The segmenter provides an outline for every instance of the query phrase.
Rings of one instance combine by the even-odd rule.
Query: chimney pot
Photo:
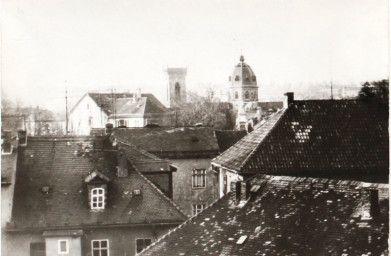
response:
[[[286,100],[284,103],[285,103],[284,106],[285,104],[284,108],[288,108],[293,102],[294,104],[294,92],[287,92],[286,94],[285,92]]]

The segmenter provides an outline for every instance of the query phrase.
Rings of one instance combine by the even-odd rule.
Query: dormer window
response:
[[[98,171],[94,171],[85,178],[85,182],[87,183],[88,195],[88,200],[90,207],[91,210],[104,210],[106,205],[107,191],[107,185],[110,180],[109,178]]]
[[[105,203],[105,190],[102,188],[94,188],[92,189],[91,190],[91,208],[92,210],[97,209],[104,209]]]

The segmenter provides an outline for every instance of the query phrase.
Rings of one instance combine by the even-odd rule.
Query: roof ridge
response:
[[[198,218],[201,213],[214,206],[219,202],[221,201],[231,194],[233,192],[229,192],[223,196],[222,197],[217,199],[214,201],[200,212],[197,214],[193,216],[192,216],[185,221],[183,223],[171,230],[167,233],[145,248],[144,249],[144,250],[137,254],[135,256],[140,255],[145,251],[152,247],[159,242],[165,238],[171,235],[171,233],[173,233],[182,228],[187,224],[189,224],[192,220]]]
[[[276,126],[276,124],[280,121],[283,116],[285,112],[286,108],[285,108],[278,111],[266,121],[263,125],[258,128],[259,129],[269,122],[271,121],[271,119],[276,117],[278,115],[276,114],[281,114],[281,115],[275,122],[272,128],[268,130],[266,134],[264,136],[260,141],[256,147],[249,153],[240,166],[238,171],[248,162],[251,156],[255,153],[262,143],[263,141],[271,132]]]
[[[167,201],[175,208],[185,217],[187,217],[185,213],[176,205],[174,201],[169,198],[158,188],[157,188],[155,184],[154,184],[140,172],[134,164],[130,161],[131,166],[133,167],[137,174],[145,180],[155,191]]]

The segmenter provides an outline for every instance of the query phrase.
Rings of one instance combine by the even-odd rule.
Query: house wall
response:
[[[7,252],[9,236],[5,231],[6,224],[11,218],[12,209],[13,201],[14,188],[15,184],[17,155],[17,149],[14,148],[12,155],[1,155],[1,167],[2,173],[6,173],[10,175],[6,178],[9,178],[10,185],[1,186],[1,235],[2,239],[1,248],[1,255],[11,255],[6,253]]]
[[[188,216],[192,216],[193,214],[192,204],[204,204],[207,206],[216,200],[218,197],[217,183],[218,181],[216,173],[210,169],[211,158],[195,158],[191,159],[170,159],[174,165],[178,167],[177,171],[173,173],[173,200]],[[192,188],[192,169],[206,169],[206,188]]]
[[[224,168],[218,168],[219,172],[218,177],[218,182],[219,198],[223,197],[225,194],[231,191],[231,182],[242,181],[243,181],[243,177],[235,172],[230,171]]]
[[[139,227],[129,227],[107,228],[94,229],[84,230],[84,234],[80,238],[80,243],[76,241],[77,239],[70,241],[69,248],[69,254],[64,254],[67,256],[72,256],[76,255],[89,256],[91,255],[91,240],[109,239],[109,256],[132,256],[136,254],[136,238],[151,238],[153,242],[177,226],[157,226],[153,227],[149,226]],[[20,233],[9,233],[10,238],[1,255],[5,255],[30,256],[30,243],[37,242],[45,242],[42,231],[40,232],[26,234]],[[57,241],[65,238],[59,237],[46,239],[46,256],[54,256],[58,255],[57,250]],[[81,248],[80,254],[76,251]]]
[[[69,115],[69,126],[68,128],[71,133],[77,135],[89,135],[91,128],[104,128],[107,121],[107,116],[96,103],[92,98],[87,95],[82,99],[73,111]],[[89,123],[91,118],[91,124]]]
[[[49,256],[81,256],[81,241],[80,237],[46,237],[45,241],[46,247],[46,255]],[[62,254],[58,253],[58,241],[60,240],[67,240],[68,242],[68,253],[64,254]]]

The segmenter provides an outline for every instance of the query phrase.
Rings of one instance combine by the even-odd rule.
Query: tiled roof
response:
[[[254,173],[258,172],[271,174],[295,175],[304,173],[311,176],[334,175],[333,177],[346,178],[359,174],[381,176],[381,180],[371,177],[360,177],[372,181],[387,181],[389,162],[388,115],[386,111],[370,103],[357,100],[305,100],[303,101],[296,101],[286,110],[272,129],[265,132],[258,129],[244,138],[217,158],[215,162],[225,167],[245,173]],[[275,121],[272,116],[271,121]]]
[[[234,192],[227,195],[159,240],[144,251],[139,255],[235,255],[239,256],[258,255],[388,255],[388,185],[384,184],[309,178],[300,178],[281,176],[258,175],[250,181],[250,186],[259,186],[258,191],[250,193],[250,199],[243,205],[237,203]],[[379,214],[371,219],[367,215],[370,211],[371,191],[378,191]],[[245,241],[241,244],[237,243],[241,237]]]
[[[107,93],[88,93],[82,97],[79,102],[78,101],[72,109],[71,109],[70,113],[72,113],[82,99],[87,96],[90,96],[96,103],[107,115],[111,115],[113,111],[113,105],[115,101],[116,103],[117,113],[119,109],[122,112],[124,112],[123,106],[124,102],[128,104],[130,99],[131,101],[135,93],[113,93],[115,94]],[[142,109],[144,109],[144,113],[160,113],[168,111],[168,109],[152,94],[148,93],[144,93],[140,95],[143,100],[143,105]],[[141,103],[139,103],[134,106],[138,107],[136,106]],[[133,105],[131,104],[130,109]]]
[[[27,146],[19,149],[17,173],[12,221],[8,229],[48,229],[75,228],[89,226],[148,224],[149,223],[178,223],[183,221],[185,216],[167,197],[148,180],[132,165],[127,177],[120,178],[116,176],[117,152],[113,150],[105,151],[97,149],[92,153],[92,157],[79,156],[75,153],[80,147],[78,143],[100,145],[94,137],[55,138],[29,137]],[[107,200],[106,210],[99,212],[90,211],[88,203],[88,192],[84,179],[95,169],[109,178]],[[133,190],[141,189],[141,195],[133,195]]]
[[[276,124],[282,115],[283,113],[283,109],[270,117],[266,122],[261,125],[256,129],[240,140],[231,147],[215,158],[212,162],[215,164],[234,170],[240,170],[242,166],[245,162],[247,158],[255,149],[268,134],[270,131]]]
[[[214,129],[210,127],[192,127],[170,128],[143,128],[121,129],[115,129],[114,136],[137,146],[159,157],[166,158],[178,158],[185,156],[189,157],[206,156],[215,156],[219,151],[219,147],[214,133]]]
[[[242,138],[247,135],[247,132],[243,130],[239,131],[229,130],[217,130],[216,129],[215,134],[219,147],[220,151],[222,151],[222,152],[228,149],[229,148]]]
[[[327,173],[331,173],[349,176],[349,174],[370,173],[380,174],[383,178],[388,177],[389,159],[388,113],[374,105],[370,103],[357,100],[307,100],[305,101],[295,101],[285,112],[277,124],[249,157],[247,161],[240,167],[240,171],[247,172],[258,172],[272,174],[280,174],[291,175],[295,173],[305,172],[309,175]],[[384,178],[381,182],[387,182],[388,178]]]

